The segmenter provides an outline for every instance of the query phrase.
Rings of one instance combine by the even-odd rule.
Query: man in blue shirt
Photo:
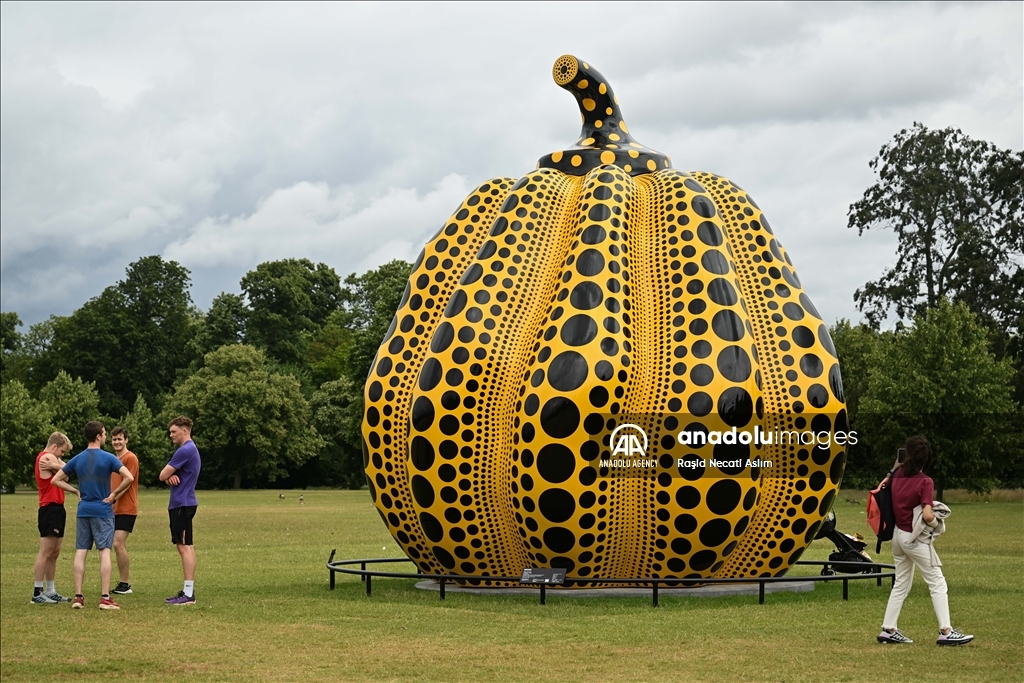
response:
[[[79,496],[76,530],[76,554],[74,562],[74,572],[76,596],[72,604],[73,609],[84,609],[83,587],[86,557],[94,543],[100,554],[100,568],[102,595],[99,607],[105,610],[116,610],[121,607],[109,598],[111,571],[110,550],[113,544],[114,528],[113,504],[130,486],[135,478],[116,456],[102,449],[106,441],[106,429],[100,421],[90,421],[85,426],[84,433],[88,448],[77,455],[52,477],[53,485]],[[124,479],[114,492],[110,492],[110,477],[115,471]],[[77,476],[79,486],[77,490],[67,482],[71,475]]]

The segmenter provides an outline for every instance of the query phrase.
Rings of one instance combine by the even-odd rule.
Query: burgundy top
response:
[[[932,505],[934,493],[934,484],[931,478],[923,473],[907,476],[900,467],[892,476],[891,484],[893,508],[897,527],[906,532],[913,532],[914,508],[919,505]]]

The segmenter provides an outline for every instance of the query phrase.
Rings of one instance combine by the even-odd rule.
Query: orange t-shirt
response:
[[[135,454],[127,450],[119,459],[135,479],[127,490],[114,504],[114,515],[138,515],[138,484],[139,463]],[[123,479],[118,473],[112,473],[111,477],[110,488],[112,492],[122,483]]]

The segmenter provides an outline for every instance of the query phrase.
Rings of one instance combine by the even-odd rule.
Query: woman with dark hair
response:
[[[930,443],[923,436],[915,436],[908,439],[902,464],[898,462],[886,477],[890,484],[896,525],[892,540],[895,569],[895,581],[890,596],[881,632],[876,639],[881,643],[908,644],[914,642],[897,628],[897,621],[904,601],[912,585],[915,567],[919,569],[929,588],[933,605],[939,624],[938,645],[958,645],[970,642],[975,636],[961,633],[951,627],[950,622],[946,581],[941,570],[941,563],[931,546],[932,534],[940,524],[933,511],[934,482],[923,472],[931,462],[932,454]],[[919,527],[915,534],[915,521]]]

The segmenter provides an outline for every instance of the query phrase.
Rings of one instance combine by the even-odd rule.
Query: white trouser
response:
[[[933,566],[933,550],[928,543],[910,541],[913,535],[896,527],[892,541],[895,570],[895,582],[890,595],[883,624],[884,629],[895,629],[903,603],[910,591],[916,565],[929,588],[940,631],[950,627],[950,621],[947,592],[947,585],[940,566]]]

